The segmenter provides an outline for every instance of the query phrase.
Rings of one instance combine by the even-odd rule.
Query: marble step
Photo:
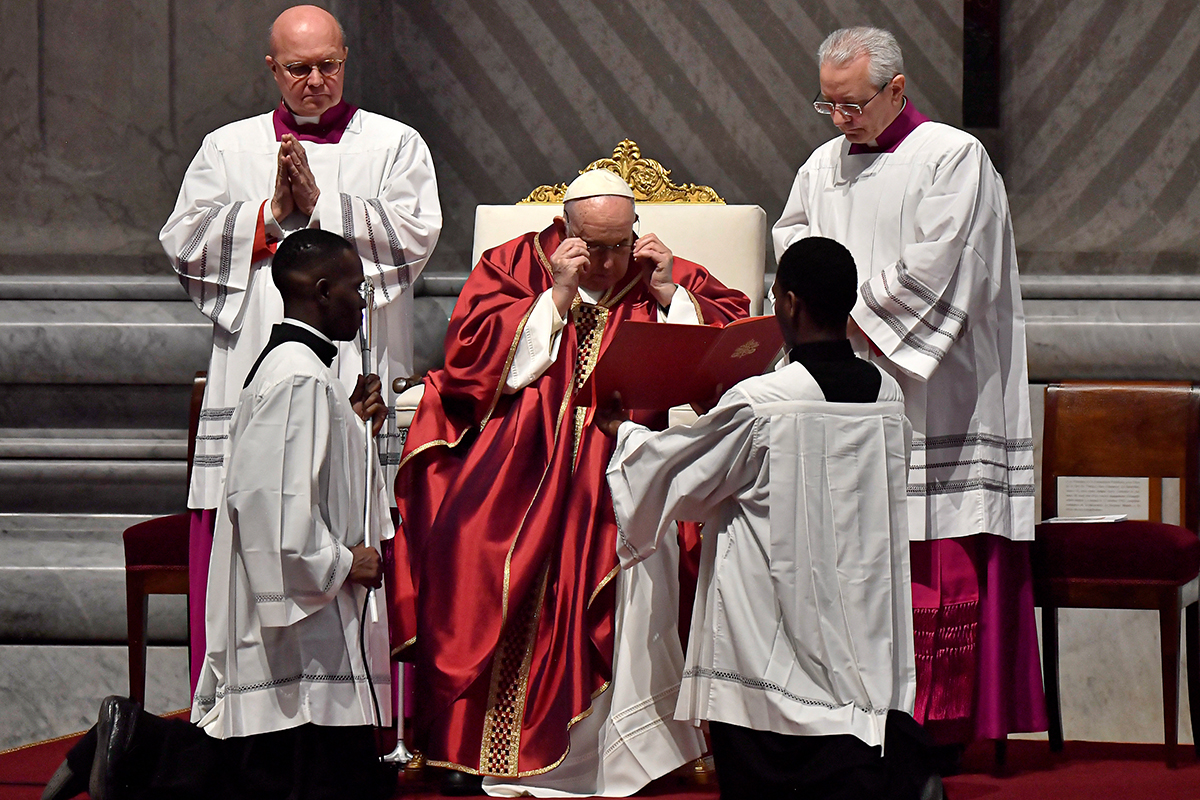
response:
[[[0,643],[122,643],[127,642],[124,555],[121,534],[127,527],[147,519],[148,515],[0,513]],[[181,644],[186,642],[186,605],[184,596],[151,596],[148,633],[151,641]]]
[[[166,515],[184,510],[187,498],[185,460],[89,459],[4,458],[0,460],[0,507],[9,512],[38,513],[52,510],[61,513]]]
[[[0,459],[49,459],[64,460],[87,459],[122,460],[185,460],[187,455],[186,430],[131,430],[115,428],[102,429],[48,428],[0,428]]]
[[[97,300],[82,302],[22,299],[0,300],[0,383],[43,383],[164,384],[189,383],[195,371],[206,368],[211,344],[212,326],[185,297],[178,301],[149,301]]]
[[[163,274],[55,274],[37,273],[0,275],[0,300],[17,299],[94,300],[144,300],[191,301],[176,276],[166,267]],[[468,276],[459,272],[441,272],[427,271],[418,278],[413,288],[414,296],[458,296]],[[122,266],[128,271],[135,264],[128,262]]]
[[[1036,298],[1025,300],[1024,307],[1027,323],[1027,346],[1030,381],[1045,382],[1067,379],[1200,379],[1200,300],[1182,298],[1178,294],[1164,299]],[[1127,290],[1131,293],[1149,291],[1150,285],[1143,283]],[[1179,293],[1185,295],[1192,283],[1176,282]],[[1053,294],[1048,281],[1045,290]]]
[[[15,431],[69,430],[79,437],[106,435],[107,430],[130,431],[148,431],[173,430],[180,437],[186,437],[191,389],[191,377],[184,384],[102,384],[0,383],[0,428]]]

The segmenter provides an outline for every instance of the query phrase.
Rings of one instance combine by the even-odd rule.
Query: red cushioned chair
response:
[[[152,594],[188,594],[188,549],[190,514],[185,513],[151,519],[127,528],[123,534],[126,568],[127,616],[127,634],[129,654],[129,696],[138,702],[145,703],[148,597]],[[189,486],[201,405],[206,378],[206,372],[197,372],[194,380],[190,410],[187,468]]]
[[[1149,478],[1149,520],[1108,523],[1043,523],[1037,526],[1033,557],[1035,595],[1042,610],[1043,664],[1051,750],[1062,750],[1063,736],[1059,695],[1057,609],[1062,608],[1109,608],[1158,610],[1160,623],[1166,762],[1175,767],[1178,730],[1179,637],[1181,609],[1186,609],[1187,674],[1193,735],[1200,742],[1200,608],[1197,604],[1200,564],[1200,387],[1187,382],[1105,383],[1072,382],[1050,385],[1046,395],[1042,495],[1044,520],[1058,515],[1058,477],[1063,476],[1115,476]],[[1164,523],[1162,478],[1179,478],[1180,506],[1177,525]]]

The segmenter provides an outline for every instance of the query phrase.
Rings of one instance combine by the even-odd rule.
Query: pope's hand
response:
[[[550,258],[553,281],[552,297],[560,315],[565,317],[577,293],[580,282],[590,263],[587,246],[581,238],[571,237],[563,240]]]
[[[654,268],[649,274],[647,279],[650,291],[660,305],[664,307],[669,306],[677,286],[673,281],[673,254],[659,239],[656,234],[648,233],[637,239],[633,246],[632,255],[634,259],[650,261]]]
[[[296,207],[303,215],[311,217],[320,195],[320,191],[307,160],[307,154],[302,144],[292,134],[284,134],[281,147],[285,152],[283,157],[287,167],[292,196]]]

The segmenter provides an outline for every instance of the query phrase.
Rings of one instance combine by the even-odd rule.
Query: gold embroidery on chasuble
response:
[[[603,306],[580,303],[573,304],[571,309],[577,338],[577,348],[572,395],[580,389],[592,372],[598,360],[601,342],[607,325],[609,310]],[[572,459],[572,465],[576,463],[580,441],[589,409],[585,406],[576,406],[574,410],[574,429]]]
[[[530,592],[513,615],[508,617],[494,656],[488,704],[484,719],[479,765],[479,773],[513,777],[518,776],[518,759],[524,713],[528,691],[529,672],[548,579],[549,567],[548,562],[541,571],[535,591]]]

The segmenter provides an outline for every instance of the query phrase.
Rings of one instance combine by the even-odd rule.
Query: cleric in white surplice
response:
[[[433,251],[442,223],[433,162],[425,142],[416,130],[398,121],[351,106],[341,96],[347,56],[339,24],[323,9],[302,5],[283,12],[273,25],[268,63],[283,99],[273,111],[226,125],[207,135],[184,176],[175,208],[159,235],[163,246],[192,301],[214,322],[213,352],[208,371],[201,427],[188,506],[195,509],[215,508],[219,497],[224,435],[244,378],[283,313],[282,302],[267,273],[274,244],[296,229],[319,228],[336,232],[353,243],[373,284],[378,308],[376,367],[388,398],[392,379],[413,374],[412,285]],[[340,343],[335,374],[352,390],[361,363],[357,340]],[[399,454],[399,444],[385,436],[382,452]],[[285,166],[295,174],[289,182],[282,176]]]
[[[818,147],[798,171],[783,213],[773,229],[776,254],[807,235],[831,237],[851,250],[859,271],[859,299],[852,312],[855,345],[899,382],[915,434],[908,485],[918,681],[915,715],[940,745],[961,745],[979,738],[1003,739],[1010,732],[1046,730],[1028,550],[1034,534],[1034,459],[1023,312],[1013,233],[1004,185],[981,142],[964,131],[926,119],[906,95],[901,51],[890,32],[869,28],[834,31],[821,46],[817,112],[828,115],[842,134]]]
[[[676,719],[709,720],[723,797],[802,795],[808,797],[908,796],[889,790],[930,779],[919,755],[908,759],[916,726],[910,717],[915,693],[905,479],[909,429],[899,385],[875,366],[855,357],[846,336],[846,319],[855,297],[855,264],[844,246],[817,237],[801,240],[783,258],[773,290],[779,322],[791,361],[773,373],[741,381],[696,423],[656,433],[602,409],[597,423],[618,440],[607,474],[619,524],[618,550],[623,568],[650,557],[676,520],[704,521],[701,564]],[[899,724],[903,758],[884,761],[880,746],[891,746]]]
[[[214,738],[245,737],[311,725],[333,727],[388,725],[391,715],[389,652],[385,603],[380,597],[378,619],[364,618],[365,585],[379,585],[378,554],[364,546],[365,427],[344,388],[328,366],[336,349],[331,339],[343,341],[357,333],[363,301],[357,290],[363,273],[351,246],[334,234],[313,229],[288,238],[279,250],[273,271],[276,281],[298,280],[280,272],[326,269],[328,317],[336,323],[313,326],[291,312],[275,330],[240,396],[231,424],[229,468],[216,524],[207,591],[206,634],[208,647],[192,709],[192,720]],[[374,541],[392,534],[383,482],[376,470],[372,487]],[[370,676],[361,654],[360,626],[364,626]],[[357,571],[373,560],[377,569],[363,576]]]

